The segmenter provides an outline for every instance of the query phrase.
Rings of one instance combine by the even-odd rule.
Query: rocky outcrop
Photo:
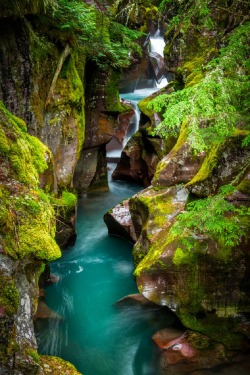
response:
[[[57,357],[41,355],[43,356],[40,356],[41,366],[44,375],[53,373],[55,375],[61,375],[62,373],[66,375],[81,375],[81,373],[77,371],[77,370],[72,364]]]
[[[111,177],[116,180],[120,180],[131,181],[142,185],[146,187],[150,185],[158,164],[162,157],[172,145],[172,140],[165,141],[158,138],[154,138],[148,134],[147,125],[132,136],[121,153],[121,157]]]
[[[135,273],[139,290],[148,299],[158,304],[170,307],[178,315],[185,327],[207,334],[214,339],[224,343],[227,348],[239,348],[248,334],[241,328],[245,320],[244,312],[248,312],[250,299],[247,279],[249,272],[249,237],[247,213],[250,202],[248,185],[249,147],[242,147],[242,134],[235,135],[220,147],[214,147],[209,153],[196,156],[195,161],[185,137],[185,128],[182,128],[180,136],[175,146],[165,158],[158,164],[152,186],[138,194],[129,200],[129,210],[137,239],[133,251],[134,261],[137,266]],[[232,219],[227,218],[229,228],[240,205],[244,202],[240,216],[236,219],[244,229],[236,246],[229,245],[230,228],[228,234],[211,237],[206,210],[213,210],[212,206],[206,206],[188,219],[178,226],[188,206],[188,202],[200,196],[205,197],[219,193],[220,187],[231,183],[241,186],[244,193],[239,191],[225,195],[217,195],[213,204],[213,198],[203,201],[213,205],[217,200],[222,214],[220,219],[216,219],[216,211],[212,211],[215,220],[220,220],[223,226],[224,212],[232,212]],[[117,214],[116,221],[123,225],[119,218],[119,211],[114,210]],[[193,227],[189,224],[197,215],[197,220]],[[231,231],[237,231],[238,229],[232,227]],[[231,202],[228,207],[226,202]]]
[[[135,243],[137,239],[131,217],[130,211],[128,205],[128,200],[125,200],[122,202],[114,208],[112,209],[104,215],[104,220],[108,228],[109,234],[112,235],[117,235],[128,240],[129,241],[133,243]]]
[[[80,194],[89,190],[108,190],[107,180],[106,157],[106,145],[112,138],[119,127],[118,122],[118,118],[122,113],[126,113],[131,108],[120,102],[118,90],[119,74],[111,70],[94,68],[92,62],[92,66],[87,67],[88,71],[88,78],[86,82],[86,89],[87,93],[86,102],[86,126],[85,139],[77,166],[74,175],[74,186]]]
[[[51,261],[61,256],[61,252],[55,241],[55,216],[56,200],[39,187],[39,174],[43,173],[48,167],[47,160],[49,161],[51,156],[50,150],[36,138],[28,134],[25,123],[20,119],[10,114],[1,102],[0,107],[1,114],[0,129],[1,134],[0,149],[0,180],[1,184],[0,193],[1,208],[0,221],[0,278],[1,282],[0,301],[0,335],[1,346],[0,355],[1,359],[0,368],[1,374],[8,374],[14,371],[20,374],[36,374],[42,371],[40,359],[38,354],[33,322],[34,315],[37,310],[37,304],[39,293],[38,280],[45,267],[45,262]],[[57,200],[58,206],[63,206],[63,201]]]
[[[149,54],[149,58],[154,74],[155,79],[157,83],[160,83],[162,79],[163,78],[165,77],[168,71],[163,58],[161,55],[156,52],[150,52]]]

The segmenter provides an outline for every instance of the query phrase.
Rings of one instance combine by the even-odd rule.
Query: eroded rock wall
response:
[[[215,128],[205,139],[205,147],[196,149],[193,141],[200,130],[206,132],[215,119],[198,112],[198,116],[192,111],[195,106],[202,108],[207,99],[207,95],[215,101],[222,93],[217,96],[199,91],[199,84],[205,83],[210,84],[209,80],[217,74],[220,68],[220,58],[224,59],[229,50],[221,49],[230,44],[231,51],[230,56],[235,52],[231,40],[242,32],[246,33],[249,25],[243,16],[246,4],[237,2],[226,4],[227,12],[222,12],[224,2],[219,2],[210,9],[208,3],[204,3],[202,9],[206,7],[206,13],[196,13],[195,2],[189,4],[185,11],[174,2],[168,2],[169,12],[166,6],[166,17],[176,17],[169,24],[166,34],[165,60],[174,74],[174,81],[166,88],[139,103],[139,107],[149,121],[143,134],[135,135],[124,152],[128,157],[121,160],[127,165],[139,138],[142,145],[146,137],[156,144],[163,138],[173,143],[161,155],[149,187],[129,200],[126,212],[126,224],[123,223],[123,207],[118,207],[110,212],[110,221],[113,232],[120,225],[129,233],[133,229],[135,244],[133,251],[137,284],[142,294],[153,302],[170,307],[174,311],[187,328],[207,335],[211,338],[224,344],[227,349],[240,349],[247,344],[249,337],[249,224],[250,193],[249,188],[249,131],[246,118],[235,119],[233,124],[235,128],[225,136],[222,129],[218,135]],[[232,73],[230,64],[227,67],[226,79],[231,70],[230,78],[236,86],[249,71],[245,64],[248,55],[248,51],[238,63],[242,68],[242,77],[238,70]],[[234,103],[234,111],[238,113],[239,118],[245,110],[244,103]],[[200,104],[194,103],[190,88],[196,90],[197,99],[200,94]],[[152,134],[152,129],[155,133],[163,120],[165,125],[155,138]],[[175,133],[174,122],[168,112],[177,119],[181,119]],[[234,93],[228,90],[226,95],[234,97]],[[246,86],[242,88],[246,96]],[[158,101],[157,96],[164,94]],[[227,122],[228,131],[231,125]],[[211,22],[210,27],[206,22]]]

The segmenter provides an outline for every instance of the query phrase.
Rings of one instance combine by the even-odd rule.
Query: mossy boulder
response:
[[[242,142],[245,136],[243,131],[243,135],[238,131],[224,143],[219,145],[213,145],[207,154],[198,172],[194,176],[185,186],[193,193],[198,196],[208,196],[217,193],[221,186],[231,183],[236,186],[241,183],[241,189],[247,192],[247,188],[242,187],[247,184],[247,176],[244,178],[250,166],[249,156],[250,146],[242,147]]]
[[[174,146],[168,154],[162,158],[158,164],[152,181],[152,185],[157,188],[161,188],[167,186],[171,186],[175,184],[179,184],[189,182],[192,177],[196,175],[203,161],[205,156],[204,152],[195,156],[190,145],[187,140],[188,132],[188,121],[183,121],[180,131],[180,134]]]
[[[106,213],[104,216],[104,221],[107,226],[109,234],[119,236],[131,242],[131,243],[135,243],[137,239],[132,221],[130,212],[128,204],[128,200],[124,200]]]
[[[136,243],[133,250],[134,261],[136,266],[137,266],[135,275],[140,274],[140,269],[146,268],[146,269],[150,268],[152,262],[157,261],[158,257],[161,252],[161,248],[153,245],[157,236],[162,230],[164,228],[170,228],[173,217],[184,208],[188,195],[187,190],[180,187],[176,187],[166,188],[159,191],[148,188],[133,197],[129,201],[129,205],[132,219],[138,241]],[[156,252],[151,252],[152,245]]]
[[[61,358],[53,356],[47,356],[43,355],[41,356],[40,357],[40,363],[44,374],[49,374],[53,373],[55,375],[61,375],[62,373],[66,375],[81,375],[81,373],[70,363],[61,359]]]
[[[150,199],[151,192],[149,190],[144,196],[132,199],[131,206],[131,215],[134,221],[135,229],[141,233],[133,251],[135,262],[137,266],[135,273],[139,290],[146,298],[158,304],[170,307],[177,315],[185,326],[190,329],[206,334],[214,340],[222,342],[229,348],[240,348],[244,339],[244,335],[240,334],[238,328],[240,320],[240,314],[248,312],[250,307],[249,286],[247,280],[247,275],[249,271],[249,251],[243,240],[241,244],[229,251],[227,246],[220,241],[210,240],[205,236],[200,238],[196,237],[195,247],[188,250],[182,250],[183,243],[181,239],[185,239],[185,231],[182,235],[174,236],[171,229],[178,217],[178,210],[176,206],[176,200],[172,198],[171,213],[164,207],[165,201],[161,208],[154,199]],[[179,214],[183,209],[183,201],[179,208]]]

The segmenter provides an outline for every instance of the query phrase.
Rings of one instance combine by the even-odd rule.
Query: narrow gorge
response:
[[[249,212],[250,196],[249,55],[249,5],[247,1],[232,0],[161,0],[98,0],[0,0],[0,348],[0,373],[4,375],[50,374],[119,375],[249,374],[250,329],[249,240],[250,227]]]

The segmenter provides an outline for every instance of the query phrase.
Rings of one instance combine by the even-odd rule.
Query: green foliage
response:
[[[213,60],[205,67],[206,73],[204,79],[193,86],[184,88],[169,95],[161,95],[152,100],[148,105],[149,109],[162,113],[163,117],[162,123],[154,130],[153,135],[159,135],[164,138],[171,136],[177,136],[181,125],[184,120],[189,121],[189,129],[188,140],[195,152],[200,152],[209,149],[213,143],[220,143],[233,134],[238,126],[247,128],[249,121],[250,88],[249,77],[249,56],[250,48],[249,46],[250,22],[242,26],[238,27],[229,39],[228,45],[220,51],[220,57]],[[245,145],[249,138],[244,141]]]
[[[152,3],[152,1],[146,0],[115,0],[113,5],[113,9],[115,14],[116,19],[123,24],[131,28],[136,29],[140,27],[143,28],[146,26],[147,20],[151,21],[157,21],[159,17],[158,10]]]
[[[99,12],[94,8],[87,5],[83,2],[75,0],[68,1],[62,0],[57,0],[59,7],[51,14],[51,19],[54,27],[59,29],[70,44],[77,43],[86,47],[94,60],[100,65],[108,64],[117,69],[129,66],[131,62],[130,57],[131,53],[142,54],[139,45],[133,41],[140,37],[142,33],[128,29],[126,27],[111,20],[105,15]]]
[[[0,9],[0,14],[9,15],[22,16],[27,13],[45,13],[49,9],[55,10],[57,6],[57,4],[56,0],[1,0]]]
[[[73,193],[67,191],[63,191],[60,197],[54,198],[56,197],[51,197],[51,201],[54,206],[64,206],[68,208],[71,208],[76,206],[77,202],[77,196]]]
[[[233,193],[234,189],[231,185],[221,187],[219,195],[193,201],[187,205],[187,210],[178,216],[176,221],[170,230],[170,235],[172,239],[179,238],[181,246],[177,249],[173,260],[175,264],[179,265],[186,262],[187,252],[195,250],[200,245],[197,240],[201,240],[205,250],[207,245],[207,240],[219,241],[221,249],[226,249],[228,254],[230,254],[229,250],[241,242],[243,238],[248,236],[249,232],[249,223],[250,209],[244,206],[235,206],[227,200],[228,196]]]

